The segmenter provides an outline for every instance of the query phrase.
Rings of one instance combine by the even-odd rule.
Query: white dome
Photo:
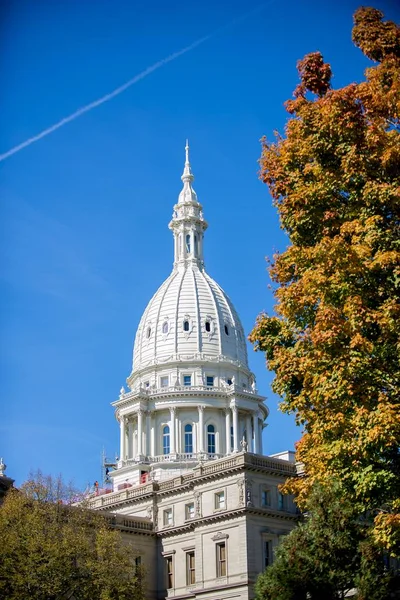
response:
[[[254,376],[248,368],[245,334],[237,313],[227,295],[205,271],[203,256],[204,233],[207,228],[202,209],[192,185],[194,179],[189,161],[187,144],[184,172],[182,176],[183,188],[174,207],[172,219],[169,225],[174,238],[174,261],[172,273],[162,284],[148,304],[140,321],[135,340],[132,371],[127,380],[129,390],[121,389],[119,397],[113,404],[120,427],[120,459],[114,476],[116,483],[125,485],[126,480],[138,484],[150,470],[155,480],[173,476],[183,468],[247,449],[257,454],[262,448],[262,429],[268,410],[264,404],[264,397],[258,395]]]
[[[179,360],[196,361],[200,359],[224,362],[233,362],[247,369],[247,353],[245,337],[240,320],[229,298],[217,283],[201,268],[195,263],[191,263],[182,268],[176,268],[158,290],[150,301],[140,321],[135,340],[133,362],[133,375],[155,364],[161,365]]]

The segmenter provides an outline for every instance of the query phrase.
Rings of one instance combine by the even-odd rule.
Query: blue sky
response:
[[[296,61],[311,51],[320,50],[333,67],[335,88],[361,79],[369,61],[351,43],[352,14],[360,3],[347,0],[326,3],[315,0],[271,1],[252,13],[260,4],[243,0],[197,1],[60,0],[10,1],[2,3],[2,96],[0,102],[0,155],[125,82],[153,64],[221,27],[210,39],[144,78],[125,92],[0,163],[1,202],[0,333],[0,452],[8,466],[7,473],[21,483],[32,468],[63,475],[80,486],[100,477],[100,457],[103,446],[110,456],[118,449],[118,428],[110,405],[130,372],[135,330],[148,300],[172,269],[172,236],[167,226],[181,186],[185,139],[189,137],[196,190],[209,223],[205,244],[206,269],[230,295],[249,333],[259,312],[274,310],[264,258],[288,245],[266,187],[257,178],[260,138],[283,130],[287,117],[283,105],[297,84]],[[250,364],[271,411],[264,439],[265,452],[272,453],[292,447],[301,434],[292,417],[277,412],[278,398],[270,391],[271,374],[264,368],[264,357],[249,350]],[[374,2],[390,19],[399,20],[395,2]],[[243,15],[248,15],[228,27],[222,27]]]

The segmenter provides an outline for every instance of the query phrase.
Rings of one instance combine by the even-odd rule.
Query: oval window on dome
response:
[[[190,328],[190,325],[188,320],[185,320],[183,323],[183,330],[186,332],[188,332]]]
[[[224,325],[224,330],[226,335],[229,335],[229,329],[227,324]]]
[[[150,338],[151,334],[151,329],[150,325],[147,329],[146,333],[146,337],[149,338]]]
[[[206,332],[211,332],[211,323],[208,319],[205,323],[205,328]]]
[[[162,333],[164,333],[164,334],[168,333],[169,328],[168,321],[165,321],[162,326]]]

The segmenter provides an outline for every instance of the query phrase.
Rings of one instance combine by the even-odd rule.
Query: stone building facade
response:
[[[172,273],[159,288],[144,311],[135,339],[132,371],[127,379],[128,389],[122,388],[119,397],[113,404],[120,429],[120,453],[114,469],[109,473],[112,488],[98,490],[89,502],[92,508],[112,512],[118,521],[133,524],[125,527],[133,538],[147,574],[147,592],[149,600],[158,600],[162,598],[220,600],[231,598],[246,600],[254,597],[254,583],[258,574],[273,560],[273,552],[281,537],[289,532],[297,520],[297,513],[292,498],[280,494],[278,487],[288,477],[297,475],[292,451],[268,457],[263,455],[262,432],[268,412],[264,397],[258,393],[254,376],[248,365],[245,333],[230,298],[206,272],[203,259],[204,235],[207,224],[192,184],[194,179],[189,161],[189,148],[186,144],[186,159],[182,178],[183,186],[169,226],[173,234],[174,260]]]

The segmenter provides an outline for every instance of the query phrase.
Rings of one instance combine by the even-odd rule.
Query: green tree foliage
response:
[[[30,479],[20,490],[10,489],[0,510],[0,597],[10,600],[65,600],[71,598],[78,600],[143,600],[140,574],[135,571],[134,564],[135,551],[129,543],[123,543],[120,532],[112,529],[105,515],[86,509],[84,505],[74,506],[66,504],[66,498],[73,501],[76,496],[71,487],[64,485],[61,478],[53,479],[39,473],[37,479]]]
[[[344,598],[349,591],[357,587],[358,591],[357,600],[388,600],[391,592],[400,583],[385,565],[382,557],[368,538],[368,522],[360,520],[352,503],[341,498],[340,484],[334,482],[329,489],[316,484],[308,500],[310,511],[302,523],[284,538],[278,549],[274,562],[257,580],[256,591],[258,600],[338,600]]]
[[[268,186],[291,244],[286,251],[275,256],[270,272],[276,287],[276,316],[260,315],[250,338],[256,349],[265,352],[268,368],[275,372],[273,388],[283,399],[281,409],[295,414],[298,423],[304,425],[304,433],[297,447],[297,459],[303,463],[306,476],[287,482],[286,491],[294,493],[301,508],[306,509],[311,490],[317,481],[328,485],[332,478],[341,480],[345,497],[351,499],[360,514],[367,512],[375,516],[371,533],[380,548],[394,556],[400,556],[400,174],[400,29],[394,22],[383,22],[383,13],[373,8],[360,8],[354,15],[353,41],[375,64],[366,70],[365,81],[336,90],[331,87],[331,69],[318,52],[310,54],[299,62],[300,83],[295,92],[295,98],[285,103],[290,116],[284,137],[277,136],[275,142],[262,141],[261,178]]]

